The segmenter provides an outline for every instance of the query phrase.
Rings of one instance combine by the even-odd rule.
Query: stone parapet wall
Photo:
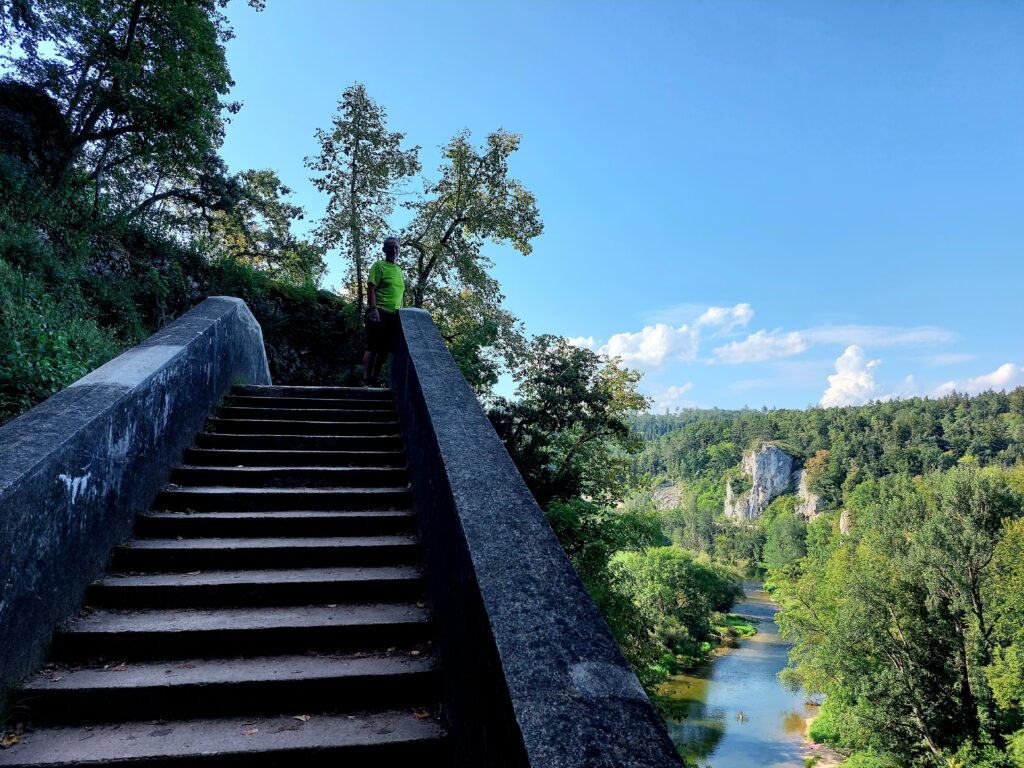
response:
[[[135,516],[145,510],[214,407],[234,383],[270,384],[270,377],[260,326],[240,299],[212,296],[140,345],[104,365],[0,429],[0,704],[7,690],[44,660],[53,627],[81,606],[87,585],[103,572],[113,546],[130,537]]]
[[[526,766],[550,768],[591,766],[653,768],[683,765],[664,727],[517,470],[458,369],[427,312],[407,308],[399,313],[401,329],[391,371],[407,451],[428,579],[429,599],[437,630],[436,653],[442,669],[443,705],[455,754],[455,766]]]

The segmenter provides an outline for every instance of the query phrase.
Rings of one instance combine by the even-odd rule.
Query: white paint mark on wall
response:
[[[88,473],[80,477],[72,477],[66,474],[61,474],[58,478],[64,483],[67,490],[71,496],[69,504],[74,505],[78,495],[86,490],[91,473]]]

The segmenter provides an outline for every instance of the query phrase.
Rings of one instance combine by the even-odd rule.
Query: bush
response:
[[[856,752],[843,762],[843,768],[901,768],[901,764],[891,757],[873,750],[867,750]]]

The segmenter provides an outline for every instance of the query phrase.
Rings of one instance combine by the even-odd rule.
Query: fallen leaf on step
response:
[[[126,671],[127,667],[126,664],[122,663],[113,667],[114,672],[115,671]]]
[[[5,749],[20,742],[20,736],[14,733],[7,733],[0,740],[0,747]]]
[[[416,605],[420,608],[425,608],[426,606],[426,602],[422,601],[418,601]]]
[[[259,728],[252,727],[250,728],[243,729],[242,734],[248,736],[254,735],[259,733]]]
[[[431,712],[427,710],[414,710],[414,715],[415,719],[420,720],[425,719],[431,717]]]
[[[312,716],[308,715],[300,715],[296,716],[292,716],[294,717],[292,719],[298,720],[302,722],[306,722],[310,720]]]
[[[192,572],[186,572],[185,576],[186,575],[191,576],[201,575],[201,571],[194,571]]]
[[[413,650],[409,652],[411,656],[416,656],[420,655],[420,651],[417,650]]]
[[[49,678],[49,682],[54,683],[61,681],[63,677],[59,675],[56,675]]]
[[[327,607],[334,608],[338,607],[337,606],[337,604],[327,604]]]

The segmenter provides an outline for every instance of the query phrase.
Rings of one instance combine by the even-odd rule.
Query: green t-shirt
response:
[[[383,260],[377,260],[370,269],[367,281],[375,286],[376,298],[376,303],[379,308],[389,311],[397,311],[402,305],[404,290],[404,280],[401,270],[396,264]]]

